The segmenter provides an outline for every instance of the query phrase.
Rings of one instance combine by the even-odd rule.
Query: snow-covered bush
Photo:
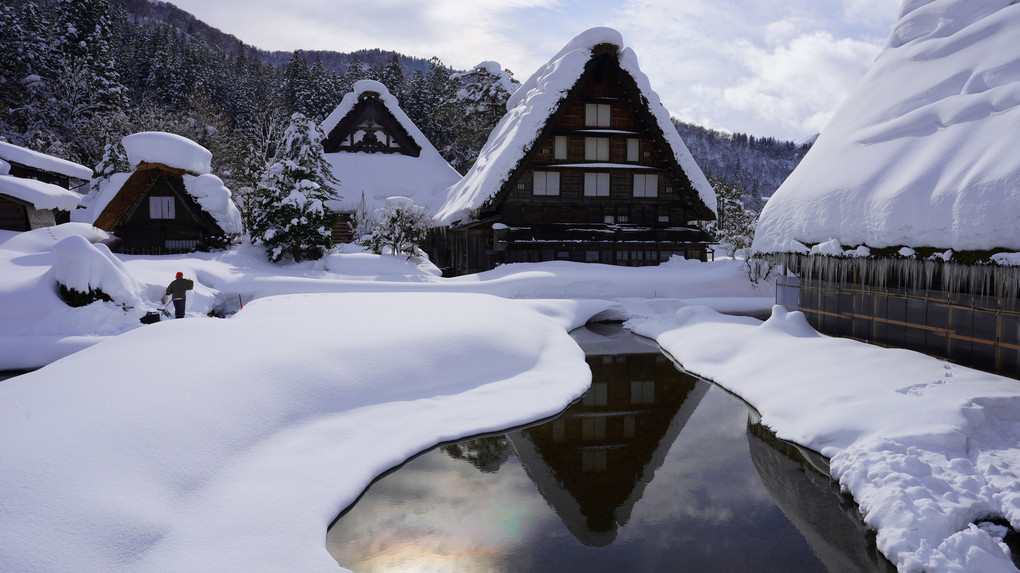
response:
[[[389,253],[394,255],[403,254],[410,256],[422,256],[422,252],[418,246],[433,226],[433,220],[424,207],[415,204],[409,198],[389,198],[385,206],[377,210],[375,226],[368,238],[361,243],[377,254]]]
[[[255,190],[250,215],[250,235],[253,242],[261,243],[265,247],[269,261],[278,262],[289,254],[295,261],[321,259],[332,246],[332,228],[338,215],[326,206],[326,201],[338,200],[329,183],[337,183],[325,158],[321,142],[324,136],[315,122],[309,120],[299,113],[294,113],[274,161],[267,169]]]
[[[145,287],[130,275],[121,261],[103,244],[91,244],[86,238],[79,235],[71,235],[57,242],[53,247],[55,258],[53,270],[61,297],[69,306],[84,306],[98,300],[111,301],[133,307],[142,305],[142,295]]]

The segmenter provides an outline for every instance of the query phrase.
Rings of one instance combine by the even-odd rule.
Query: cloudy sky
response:
[[[498,61],[521,82],[563,47],[572,37],[593,26],[607,26],[620,31],[673,116],[711,128],[800,141],[818,131],[881,50],[899,12],[900,0],[369,0],[169,0],[205,22],[264,50],[331,50],[345,52],[374,47],[423,58],[438,57],[448,66],[465,70],[484,60]]]

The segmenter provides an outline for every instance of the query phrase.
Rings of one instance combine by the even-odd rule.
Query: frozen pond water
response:
[[[890,571],[894,568],[879,555],[853,504],[824,473],[824,460],[809,460],[797,448],[775,439],[740,400],[714,386],[680,372],[655,344],[617,327],[598,327],[575,331],[593,373],[592,390],[557,418],[524,429],[447,445],[422,454],[377,481],[329,530],[326,546],[340,564],[356,571],[491,571],[495,572],[602,571]]]

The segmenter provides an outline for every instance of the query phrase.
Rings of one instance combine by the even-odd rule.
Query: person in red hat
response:
[[[184,278],[183,272],[177,272],[174,280],[168,286],[166,290],[166,295],[172,298],[174,305],[176,318],[183,318],[185,315],[186,292],[193,289],[194,285],[193,280]]]

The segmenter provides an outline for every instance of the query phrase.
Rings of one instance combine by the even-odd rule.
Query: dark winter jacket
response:
[[[174,300],[180,299],[182,300],[186,298],[186,291],[193,289],[194,284],[191,279],[177,278],[169,284],[166,290],[166,295],[171,295]]]

